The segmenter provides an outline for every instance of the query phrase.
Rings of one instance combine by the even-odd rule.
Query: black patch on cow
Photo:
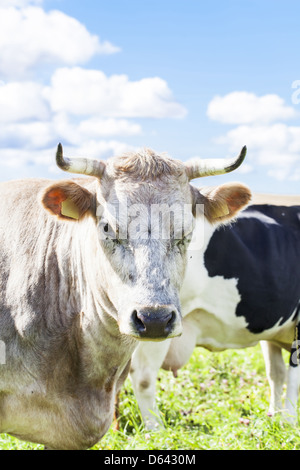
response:
[[[236,315],[245,317],[248,324],[248,329],[253,333],[259,333],[274,326],[279,320],[281,325],[292,315],[296,308],[300,298],[300,206],[287,207],[266,205],[254,205],[241,212],[236,222],[230,226],[218,228],[213,235],[204,254],[204,260],[206,268],[210,277],[222,276],[226,279],[236,278],[238,290],[242,298],[236,309]]]

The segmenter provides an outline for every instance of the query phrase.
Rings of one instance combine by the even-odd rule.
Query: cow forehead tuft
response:
[[[173,176],[176,178],[183,177],[187,180],[186,170],[184,164],[180,161],[171,158],[165,154],[157,154],[152,149],[144,148],[135,153],[129,153],[118,157],[114,157],[111,162],[113,176],[119,178],[130,178],[141,181],[150,180],[155,180],[160,178]]]

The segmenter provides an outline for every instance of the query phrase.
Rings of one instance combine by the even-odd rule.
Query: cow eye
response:
[[[120,239],[119,239],[118,235],[108,222],[102,221],[100,224],[100,235],[103,240],[109,241],[113,243],[115,245],[120,245],[121,243]]]
[[[108,222],[104,222],[104,221],[99,224],[100,233],[101,231],[105,237],[105,238],[110,237],[111,237],[115,236],[114,231],[111,226],[110,226]]]
[[[190,233],[186,235],[179,239],[175,239],[174,241],[176,246],[180,247],[180,248],[188,245],[191,240],[191,233]]]
[[[105,239],[112,239],[116,237],[116,234],[114,230],[110,225],[108,222],[102,221],[99,225],[100,232],[101,236]]]
[[[187,239],[185,236],[180,239],[175,239],[174,242],[175,240],[175,245],[178,246],[182,246],[186,243]]]

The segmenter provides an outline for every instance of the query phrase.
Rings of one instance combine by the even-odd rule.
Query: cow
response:
[[[266,372],[270,387],[270,406],[267,414],[272,415],[277,411],[285,411],[285,419],[295,424],[299,383],[299,353],[300,339],[299,335],[300,317],[300,196],[253,195],[251,205],[237,215],[235,223],[220,226],[206,225],[204,237],[200,238],[201,243],[188,250],[188,262],[180,296],[183,320],[183,333],[179,338],[168,339],[163,343],[140,343],[133,355],[130,375],[133,387],[145,425],[149,429],[153,429],[160,424],[159,412],[155,403],[155,383],[159,367],[172,371],[176,377],[178,369],[187,363],[195,347],[199,346],[212,351],[251,347],[260,342],[266,365]],[[286,367],[282,357],[282,350],[290,351],[285,409],[281,401],[283,383],[286,377]]]
[[[24,440],[39,443],[51,449],[86,449],[98,442],[108,429],[113,419],[114,400],[129,371],[131,356],[139,341],[164,341],[182,334],[182,325],[179,292],[183,280],[189,243],[197,214],[208,223],[219,224],[232,218],[250,202],[251,191],[241,183],[228,183],[200,191],[189,183],[194,178],[231,172],[241,164],[246,154],[245,146],[237,158],[192,161],[185,163],[147,149],[111,158],[105,161],[65,157],[60,143],[57,148],[56,161],[59,169],[82,176],[64,180],[31,179],[0,183],[0,341],[5,347],[5,360],[0,360],[0,430]],[[162,204],[166,210],[175,204],[178,212],[170,218],[159,212],[159,227],[169,229],[169,236],[152,236],[151,230],[157,231],[148,214]],[[184,220],[175,223],[181,210]],[[183,212],[187,206],[188,216]]]

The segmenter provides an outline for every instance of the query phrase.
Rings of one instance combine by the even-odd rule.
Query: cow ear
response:
[[[92,194],[87,190],[81,186],[71,181],[67,180],[65,181],[61,181],[46,188],[41,195],[41,203],[47,211],[61,219],[68,220],[79,220],[90,209],[92,200]]]
[[[224,223],[230,220],[236,216],[238,212],[248,205],[251,199],[251,190],[246,186],[239,183],[227,183],[220,186],[201,188],[196,196],[196,204],[202,204],[202,214],[204,208],[204,214],[208,221],[213,224],[218,223]],[[195,188],[193,188],[194,192]]]

